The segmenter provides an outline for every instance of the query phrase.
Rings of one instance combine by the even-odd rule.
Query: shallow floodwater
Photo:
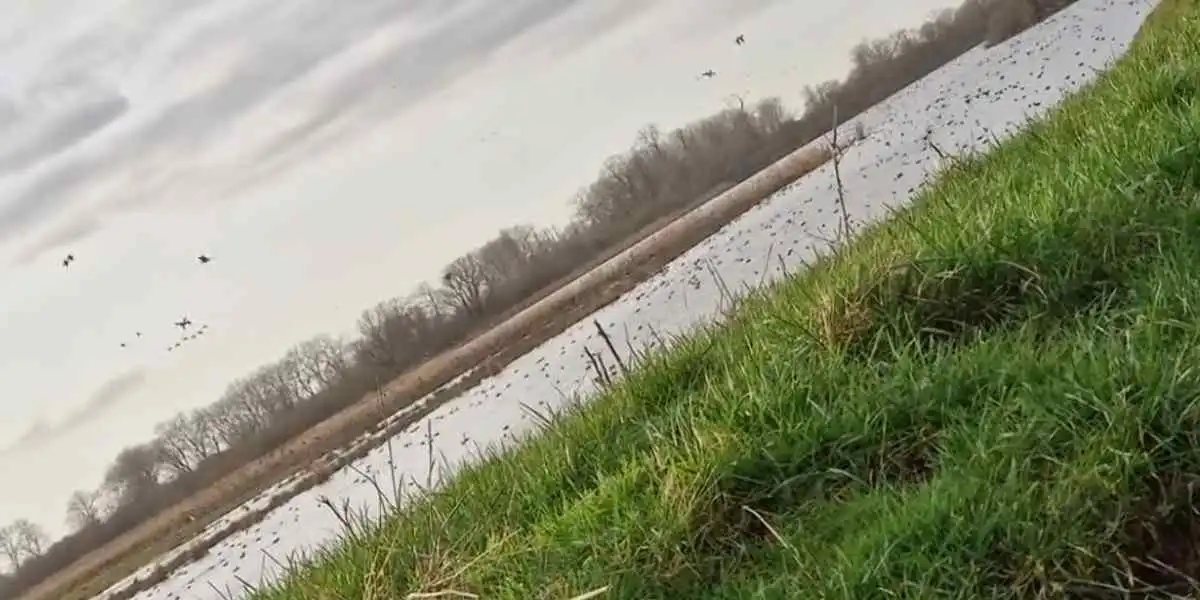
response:
[[[847,135],[861,126],[868,137],[847,151],[840,165],[846,203],[855,224],[876,220],[908,200],[942,162],[929,142],[946,154],[985,149],[1093,78],[1124,52],[1155,0],[1083,0],[1038,26],[992,49],[977,48],[842,126]],[[378,515],[382,503],[371,477],[386,491],[398,483],[426,484],[431,452],[425,441],[430,436],[439,467],[431,477],[434,484],[483,449],[510,441],[534,430],[538,418],[531,413],[556,408],[594,391],[594,373],[584,350],[599,352],[605,347],[589,318],[552,339],[339,472],[272,511],[261,522],[218,543],[205,557],[172,573],[167,580],[135,597],[141,600],[241,598],[247,595],[245,582],[255,586],[278,577],[287,558],[337,540],[341,528],[337,517],[322,502],[322,497]],[[620,353],[656,345],[658,340],[718,317],[728,300],[725,290],[735,293],[796,271],[835,235],[841,221],[835,209],[835,185],[831,165],[826,165],[770,198],[676,260],[662,272],[593,316],[608,331]],[[198,539],[210,538],[250,511],[266,506],[272,497],[297,484],[295,477],[279,484],[209,527]],[[101,594],[102,599],[151,574],[153,564]],[[190,544],[165,555],[160,563],[186,550]]]

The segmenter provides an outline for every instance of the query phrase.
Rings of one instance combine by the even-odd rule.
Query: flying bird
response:
[[[735,39],[735,44],[740,45],[738,46],[744,45],[745,41],[745,37],[744,34],[739,34]]]
[[[63,267],[68,267],[75,259],[74,254],[68,254],[62,262]]]
[[[201,264],[205,264],[209,263],[212,259],[212,258],[206,255],[202,254],[198,256],[198,260]]]
[[[701,72],[701,77],[708,78],[710,78],[715,77],[716,73],[714,70],[710,69],[702,73]]]
[[[177,326],[181,328],[181,330],[185,330],[193,323],[187,317],[183,317],[180,321],[173,323]]]

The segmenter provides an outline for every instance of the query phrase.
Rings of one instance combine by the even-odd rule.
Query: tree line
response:
[[[354,403],[377,386],[496,323],[524,299],[548,287],[658,219],[689,206],[721,184],[740,181],[829,131],[834,107],[845,120],[879,102],[975,46],[998,43],[1069,4],[1071,0],[969,0],[956,9],[946,9],[921,26],[855,46],[852,71],[844,78],[805,87],[805,110],[794,117],[777,98],[726,110],[666,133],[650,125],[639,132],[631,149],[604,161],[597,178],[572,200],[576,214],[564,228],[511,227],[446,266],[437,285],[423,284],[407,295],[383,301],[361,313],[357,337],[348,341],[323,334],[299,343],[276,361],[233,381],[214,403],[176,416],[156,426],[154,439],[122,450],[107,470],[99,489],[75,491],[66,504],[66,519],[73,532],[51,545],[40,526],[23,519],[0,529],[0,554],[14,571],[0,578],[0,599],[11,598],[137,525]]]

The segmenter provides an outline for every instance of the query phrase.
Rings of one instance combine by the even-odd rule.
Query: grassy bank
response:
[[[411,592],[459,591],[485,598],[565,598],[607,587],[602,598],[906,598],[1165,597],[1200,592],[1200,491],[1200,261],[1200,1],[1166,0],[1120,65],[1025,133],[985,156],[963,161],[948,171],[906,211],[801,275],[741,303],[726,323],[678,342],[597,401],[563,418],[520,449],[463,472],[452,484],[380,526],[357,534],[260,598],[403,598]]]

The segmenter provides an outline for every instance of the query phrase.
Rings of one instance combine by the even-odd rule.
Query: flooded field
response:
[[[544,344],[320,483],[269,511],[261,521],[222,540],[203,557],[175,571],[164,582],[134,597],[145,600],[238,598],[246,594],[247,587],[278,577],[289,557],[336,541],[343,527],[335,507],[348,506],[376,516],[398,491],[439,484],[464,462],[535,432],[542,415],[596,391],[598,354],[610,370],[618,367],[601,329],[624,362],[634,362],[634,354],[699,324],[719,317],[734,295],[797,271],[820,250],[828,248],[844,226],[856,227],[886,217],[890,208],[901,206],[949,159],[966,152],[983,151],[1088,82],[1123,53],[1154,2],[1137,0],[1083,0],[1035,28],[992,48],[975,49],[842,126],[842,136],[864,133],[866,138],[849,148],[839,162],[840,186],[831,163],[792,184],[689,251],[626,296]],[[245,516],[272,506],[272,498],[299,484],[298,477],[284,481],[211,526],[200,538],[219,536]],[[155,572],[155,563],[98,596],[105,599]],[[160,565],[190,550],[187,544],[160,559]]]

